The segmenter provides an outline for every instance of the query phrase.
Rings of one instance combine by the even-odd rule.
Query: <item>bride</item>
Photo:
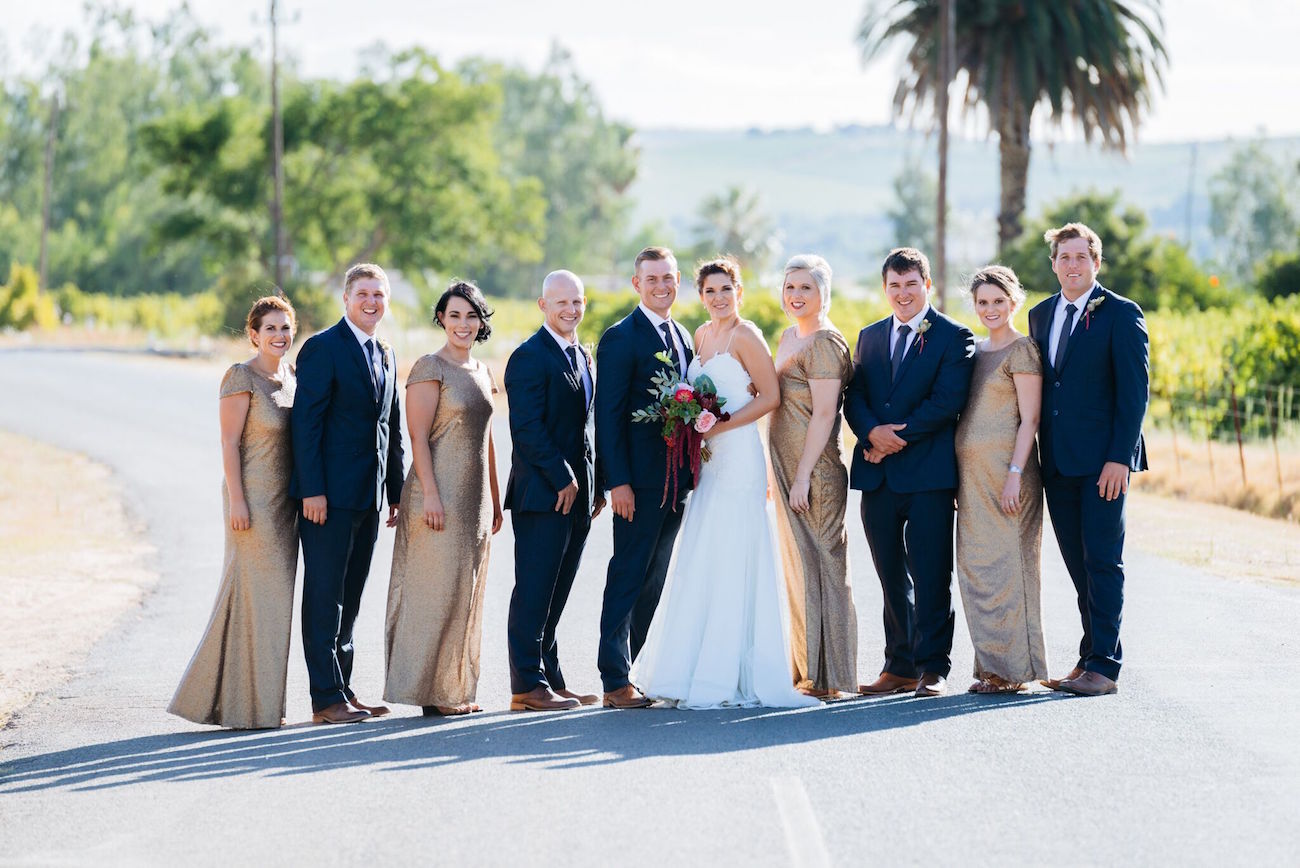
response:
[[[631,675],[647,697],[683,708],[815,706],[820,703],[793,688],[785,593],[778,566],[772,523],[766,508],[767,468],[756,422],[779,405],[779,386],[771,355],[759,329],[738,315],[743,290],[738,262],[728,256],[701,264],[696,273],[696,285],[710,318],[694,335],[697,353],[687,372],[692,383],[704,373],[713,381],[731,419],[717,423],[707,435],[713,456],[703,464],[685,513],[673,565],[645,643]]]

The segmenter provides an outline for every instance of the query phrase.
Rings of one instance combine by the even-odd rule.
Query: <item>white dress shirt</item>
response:
[[[1063,292],[1059,295],[1052,319],[1047,363],[1050,367],[1055,364],[1056,355],[1066,315],[1066,306],[1072,304],[1076,307],[1071,331],[1071,335],[1081,320],[1091,297],[1098,287],[1095,282],[1092,287],[1076,300],[1072,302],[1067,300]]]
[[[362,330],[345,315],[344,320],[360,344],[363,355],[371,366],[373,383],[377,386],[383,382],[383,374],[381,369],[383,362],[383,352],[379,345],[379,340],[377,336],[369,335]],[[373,341],[374,353],[367,353],[366,346],[366,341]]]
[[[918,333],[917,328],[929,313],[931,306],[927,303],[919,313],[907,322],[900,322],[896,316],[891,317],[891,329],[889,349],[892,360],[899,335],[899,327],[906,324],[910,329],[906,336],[907,343],[904,348],[903,357],[905,357]]]
[[[669,322],[669,331],[676,346],[681,369],[678,373],[684,376],[687,366],[686,350],[682,343],[682,339],[676,323],[660,316],[646,307],[644,303],[640,303],[638,307],[647,318],[655,329],[657,334],[662,338],[663,333],[660,327],[665,322]]]

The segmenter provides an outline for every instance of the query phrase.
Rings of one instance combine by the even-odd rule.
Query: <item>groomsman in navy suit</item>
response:
[[[297,387],[291,420],[294,461],[291,496],[301,500],[299,528],[304,564],[302,631],[315,723],[348,723],[389,713],[388,707],[366,705],[357,698],[350,685],[354,653],[353,630],[376,542],[385,491],[388,498],[388,527],[395,526],[403,482],[403,452],[394,355],[374,334],[385,313],[390,290],[385,272],[375,264],[357,264],[349,269],[344,280],[345,315],[337,324],[305,341],[297,357]]]
[[[846,392],[843,415],[858,439],[850,470],[850,487],[862,491],[861,518],[882,588],[884,605],[885,663],[878,680],[859,689],[867,695],[913,692],[920,698],[945,692],[954,627],[951,593],[956,482],[955,427],[970,390],[975,348],[973,331],[933,309],[928,300],[931,284],[929,259],[912,247],[891,250],[882,268],[882,282],[893,314],[861,330],[855,351],[853,376]]]
[[[689,333],[670,317],[681,277],[674,254],[665,247],[647,247],[636,257],[632,282],[642,301],[630,314],[605,331],[596,350],[601,373],[595,399],[597,452],[610,492],[610,503],[614,516],[614,551],[608,567],[601,620],[598,662],[605,693],[604,706],[618,708],[644,708],[651,704],[629,681],[630,666],[643,644],[660,597],[688,493],[694,484],[689,466],[680,469],[675,492],[670,486],[664,502],[667,452],[659,425],[631,422],[631,413],[649,403],[652,377],[665,366],[654,355],[666,352],[679,377],[684,379],[694,351]]]
[[[1125,503],[1130,473],[1148,468],[1141,427],[1149,399],[1149,343],[1143,313],[1137,304],[1102,287],[1095,278],[1102,262],[1102,242],[1094,231],[1082,223],[1071,223],[1044,234],[1061,291],[1034,307],[1029,314],[1030,335],[1038,342],[1044,359],[1042,420],[1039,435],[1044,488],[1051,521],[1064,560],[1076,588],[1083,632],[1077,665],[1066,677],[1043,682],[1052,688],[1088,696],[1115,693],[1122,661],[1120,637],[1124,578]]]
[[[585,312],[584,286],[578,275],[561,269],[546,276],[538,302],[545,324],[510,356],[504,375],[512,443],[512,461],[504,506],[511,511],[515,550],[515,583],[508,614],[508,644],[513,710],[561,710],[597,703],[598,696],[569,691],[559,663],[556,629],[574,581],[593,518],[601,511],[605,502],[594,459],[594,415],[595,369],[591,356],[579,342],[577,331]]]

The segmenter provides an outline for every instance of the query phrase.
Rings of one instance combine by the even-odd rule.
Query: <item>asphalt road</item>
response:
[[[1130,550],[1125,636],[1126,664],[1119,695],[1085,700],[1043,692],[1020,696],[864,699],[804,710],[582,712],[542,715],[509,713],[504,621],[513,578],[509,524],[493,542],[479,700],[489,711],[466,719],[425,721],[414,708],[399,707],[391,717],[348,727],[290,726],[275,732],[234,733],[193,726],[163,710],[207,620],[222,555],[216,405],[219,370],[207,365],[39,350],[0,351],[0,427],[82,452],[111,466],[157,549],[158,589],[113,628],[67,684],[41,697],[0,735],[0,864],[363,864],[376,859],[399,864],[649,864],[672,860],[698,864],[1293,864],[1300,849],[1300,587],[1222,579]],[[600,593],[611,542],[608,515],[598,519],[561,631],[562,655],[572,687],[597,691],[595,660]],[[354,685],[364,700],[382,691],[382,623],[393,532],[382,532],[361,614]],[[1067,669],[1079,636],[1073,592],[1048,534],[1044,549],[1045,620],[1053,672]],[[880,594],[860,528],[850,523],[851,561],[860,621],[860,676],[874,675],[881,662]],[[290,722],[309,720],[310,709],[295,625],[288,689]],[[959,614],[952,685],[964,688],[972,657]],[[498,415],[498,452],[508,461],[503,413]]]

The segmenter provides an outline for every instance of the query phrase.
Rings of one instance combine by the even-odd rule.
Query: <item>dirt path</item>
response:
[[[0,635],[5,637],[4,664],[0,671],[0,727],[33,696],[65,680],[95,641],[152,586],[157,576],[147,568],[153,549],[143,541],[141,530],[127,513],[108,469],[84,457],[0,430],[0,550],[5,553],[0,562]]]

